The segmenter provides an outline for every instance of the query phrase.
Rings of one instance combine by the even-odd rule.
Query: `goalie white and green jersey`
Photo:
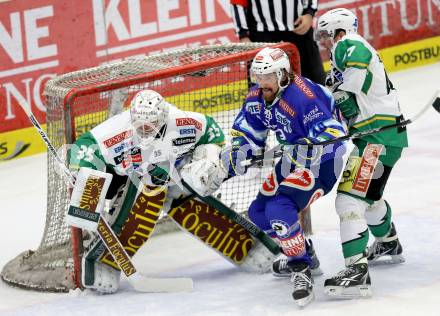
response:
[[[363,131],[393,124],[402,119],[402,115],[399,105],[396,91],[389,79],[383,64],[377,52],[364,38],[357,34],[347,34],[335,44],[332,50],[331,59],[332,66],[341,72],[342,76],[342,83],[337,89],[350,92],[354,94],[359,108],[359,113],[351,123],[350,132],[354,132]],[[394,128],[389,130],[364,137],[362,139],[371,143],[377,143],[401,148],[408,146],[407,135],[406,131]]]
[[[174,168],[178,169],[190,161],[191,155],[196,146],[203,144],[217,144],[221,146],[224,144],[224,135],[221,129],[212,117],[196,112],[183,111],[170,104],[167,121],[156,135],[154,140],[145,147],[140,144],[131,124],[130,111],[125,111],[108,119],[77,139],[69,152],[69,167],[74,170],[84,167],[115,173],[122,176],[129,175],[134,172],[141,176],[147,176],[152,166],[163,166],[167,169]],[[144,179],[148,183],[148,179]]]

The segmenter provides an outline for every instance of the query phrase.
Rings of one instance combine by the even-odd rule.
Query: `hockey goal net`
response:
[[[180,50],[108,64],[59,76],[49,81],[45,88],[47,133],[56,149],[66,144],[71,144],[82,134],[112,116],[126,109],[135,93],[146,88],[154,89],[165,97],[167,101],[184,110],[200,112],[212,116],[223,129],[228,141],[230,128],[240,108],[249,88],[248,69],[254,56],[266,43],[245,43],[239,44],[215,45]],[[23,252],[5,265],[1,275],[2,279],[12,285],[34,290],[64,292],[78,287],[81,248],[75,241],[79,231],[68,227],[64,222],[65,210],[69,200],[67,187],[57,173],[54,159],[48,154],[46,223],[42,240],[37,250]],[[261,172],[249,172],[246,176],[234,178],[223,184],[219,191],[219,198],[238,212],[245,212],[258,191]],[[293,71],[299,73],[299,56],[295,46],[287,43],[270,45],[284,49],[290,56]]]

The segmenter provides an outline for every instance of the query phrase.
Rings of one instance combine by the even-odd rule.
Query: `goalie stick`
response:
[[[365,131],[352,133],[341,137],[313,144],[305,145],[301,145],[310,147],[317,146],[323,146],[346,140],[355,139],[374,134],[379,133],[391,129],[396,128],[400,128],[404,127],[417,120],[421,116],[429,109],[432,107],[436,110],[436,112],[440,113],[440,90],[435,92],[435,93],[432,99],[413,117],[409,119],[385,126],[371,129]],[[261,155],[256,156],[248,160],[242,162],[242,166],[249,167],[260,164],[263,164],[267,162],[272,162],[276,158],[280,158],[283,154],[283,145],[278,145]]]
[[[191,278],[152,278],[144,276],[138,272],[120,241],[104,217],[99,216],[97,233],[119,267],[123,271],[132,287],[139,292],[185,292],[192,291],[193,287],[193,282]],[[22,108],[42,138],[51,154],[55,159],[65,179],[72,188],[75,182],[75,178],[58,155],[50,140],[35,117],[30,109],[23,104],[19,103]],[[79,230],[79,228],[74,229]]]
[[[197,197],[204,202],[213,207],[228,218],[236,223],[240,225],[253,236],[259,240],[269,251],[276,255],[281,252],[280,248],[276,242],[272,240],[269,236],[254,224],[243,216],[233,210],[227,206],[217,199],[211,196],[207,196],[203,197],[198,194],[182,179],[181,180],[182,185],[193,195]]]

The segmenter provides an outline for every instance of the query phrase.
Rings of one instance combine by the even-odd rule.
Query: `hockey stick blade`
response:
[[[201,196],[195,191],[182,179],[181,180],[182,185],[191,193],[207,204],[213,207],[229,219],[240,225],[248,232],[253,236],[259,240],[269,251],[276,255],[280,254],[280,248],[277,243],[272,240],[269,236],[252,222],[230,208],[223,203],[219,200],[211,196]]]
[[[193,289],[193,280],[190,278],[155,278],[147,277],[137,272],[127,278],[130,284],[136,291],[148,293],[164,293],[187,292],[191,292]]]

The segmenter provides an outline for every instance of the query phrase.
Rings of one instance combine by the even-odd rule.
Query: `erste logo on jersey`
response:
[[[195,135],[196,133],[196,129],[194,128],[183,128],[179,129],[179,131],[180,135]]]
[[[176,118],[176,125],[179,126],[186,126],[191,125],[195,126],[196,129],[201,130],[202,130],[202,123],[193,118]]]
[[[128,142],[123,142],[118,145],[117,146],[113,148],[113,151],[117,154],[126,149],[133,146],[133,142],[131,141],[126,141]]]

